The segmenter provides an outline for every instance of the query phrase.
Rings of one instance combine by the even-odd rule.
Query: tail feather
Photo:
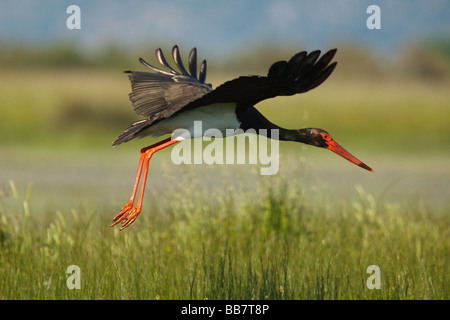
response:
[[[153,122],[148,119],[144,119],[146,120],[143,120],[132,123],[132,125],[123,131],[113,143],[112,145],[113,147],[125,142],[131,140],[136,137],[144,130],[149,127],[152,123]]]

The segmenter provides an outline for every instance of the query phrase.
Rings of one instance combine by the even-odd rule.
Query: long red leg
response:
[[[171,140],[171,137],[155,144],[145,148],[141,149],[137,174],[129,202],[123,206],[120,212],[114,218],[112,222],[111,226],[113,226],[124,220],[120,230],[122,230],[130,225],[136,219],[140,212],[142,207],[143,198],[148,172],[149,161],[154,153],[163,149],[179,141],[180,140]],[[139,184],[142,171],[143,169],[143,175],[140,192],[137,204],[134,208],[133,206],[134,202],[137,191]]]

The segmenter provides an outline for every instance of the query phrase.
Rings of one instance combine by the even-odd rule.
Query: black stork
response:
[[[156,57],[165,70],[154,67],[140,57],[139,62],[155,72],[128,71],[132,89],[130,96],[134,111],[147,119],[135,122],[129,127],[113,142],[113,147],[138,137],[152,136],[156,137],[171,133],[180,128],[186,129],[190,134],[189,138],[197,138],[193,129],[195,120],[202,121],[202,134],[209,128],[219,129],[225,133],[225,129],[244,130],[253,129],[258,133],[262,128],[270,139],[271,129],[278,129],[278,139],[284,141],[295,141],[331,150],[353,163],[367,170],[374,172],[371,168],[352,155],[331,138],[330,134],[324,130],[316,128],[288,129],[277,126],[264,117],[254,106],[260,101],[277,96],[287,96],[309,91],[324,82],[335,69],[337,62],[330,63],[337,50],[331,50],[321,56],[319,50],[308,53],[304,51],[297,53],[288,61],[278,61],[271,66],[266,76],[243,76],[224,83],[215,89],[209,84],[205,83],[206,73],[206,59],[202,63],[197,77],[197,56],[196,47],[191,50],[188,60],[189,72],[184,68],[177,45],[172,50],[173,59],[179,70],[175,70],[167,62],[160,48],[156,50]],[[129,226],[137,217],[141,210],[149,163],[153,154],[186,138],[172,134],[173,136],[141,150],[137,174],[130,200],[113,219],[111,227],[122,221],[121,230]],[[140,192],[136,207],[134,202],[141,176],[142,180]]]

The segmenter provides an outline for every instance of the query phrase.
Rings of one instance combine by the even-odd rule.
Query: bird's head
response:
[[[305,129],[301,129],[306,136],[305,143],[318,147],[325,148],[330,150],[341,156],[351,162],[369,171],[374,172],[374,170],[365,164],[355,157],[342,147],[332,138],[328,132],[322,129],[314,128],[309,128]]]

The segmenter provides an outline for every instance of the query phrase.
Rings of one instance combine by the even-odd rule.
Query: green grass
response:
[[[450,133],[448,122],[450,117],[448,81],[434,82],[400,79],[351,80],[337,76],[316,89],[306,94],[267,100],[257,105],[259,109],[276,124],[290,128],[317,127],[326,129],[339,141],[376,151],[403,152],[434,151],[450,153],[446,138]],[[3,146],[23,144],[39,147],[46,146],[57,148],[65,146],[87,148],[104,148],[129,124],[142,118],[133,112],[128,96],[130,88],[127,76],[121,72],[83,70],[5,69],[0,76],[0,132]],[[238,75],[220,76],[208,79],[216,86]]]
[[[420,205],[401,206],[395,203],[379,203],[361,187],[357,187],[358,200],[332,203],[318,190],[312,193],[299,183],[277,178],[272,186],[270,181],[260,178],[257,188],[239,193],[226,182],[223,192],[211,196],[203,189],[169,190],[166,198],[147,204],[143,213],[133,225],[124,231],[109,227],[113,205],[99,210],[79,209],[32,214],[33,208],[29,206],[30,192],[16,191],[12,182],[7,201],[3,200],[0,212],[0,299],[449,299],[448,267],[449,245],[448,239],[450,223],[447,211],[437,212]],[[68,290],[66,268],[75,264],[81,268],[81,290]],[[381,270],[381,289],[368,289],[366,268],[371,265],[378,265]],[[199,180],[194,180],[191,186],[198,187]]]
[[[125,75],[107,71],[17,69],[0,73],[0,168],[0,299],[449,299],[449,195],[448,143],[450,114],[448,83],[405,82],[394,79],[356,83],[340,77],[307,94],[264,102],[258,108],[276,123],[291,128],[312,126],[326,128],[337,141],[377,171],[369,174],[324,150],[287,143],[281,145],[280,172],[275,176],[260,176],[258,166],[173,166],[168,151],[162,151],[152,162],[143,211],[135,223],[124,231],[109,227],[112,218],[128,198],[136,168],[138,149],[152,141],[137,141],[112,149],[110,143],[131,122],[140,118],[133,113],[127,97],[129,85]],[[381,290],[368,290],[366,268],[375,264],[381,268]],[[70,264],[81,268],[81,290],[69,290],[66,284]],[[220,84],[222,79],[211,79],[212,84]]]

